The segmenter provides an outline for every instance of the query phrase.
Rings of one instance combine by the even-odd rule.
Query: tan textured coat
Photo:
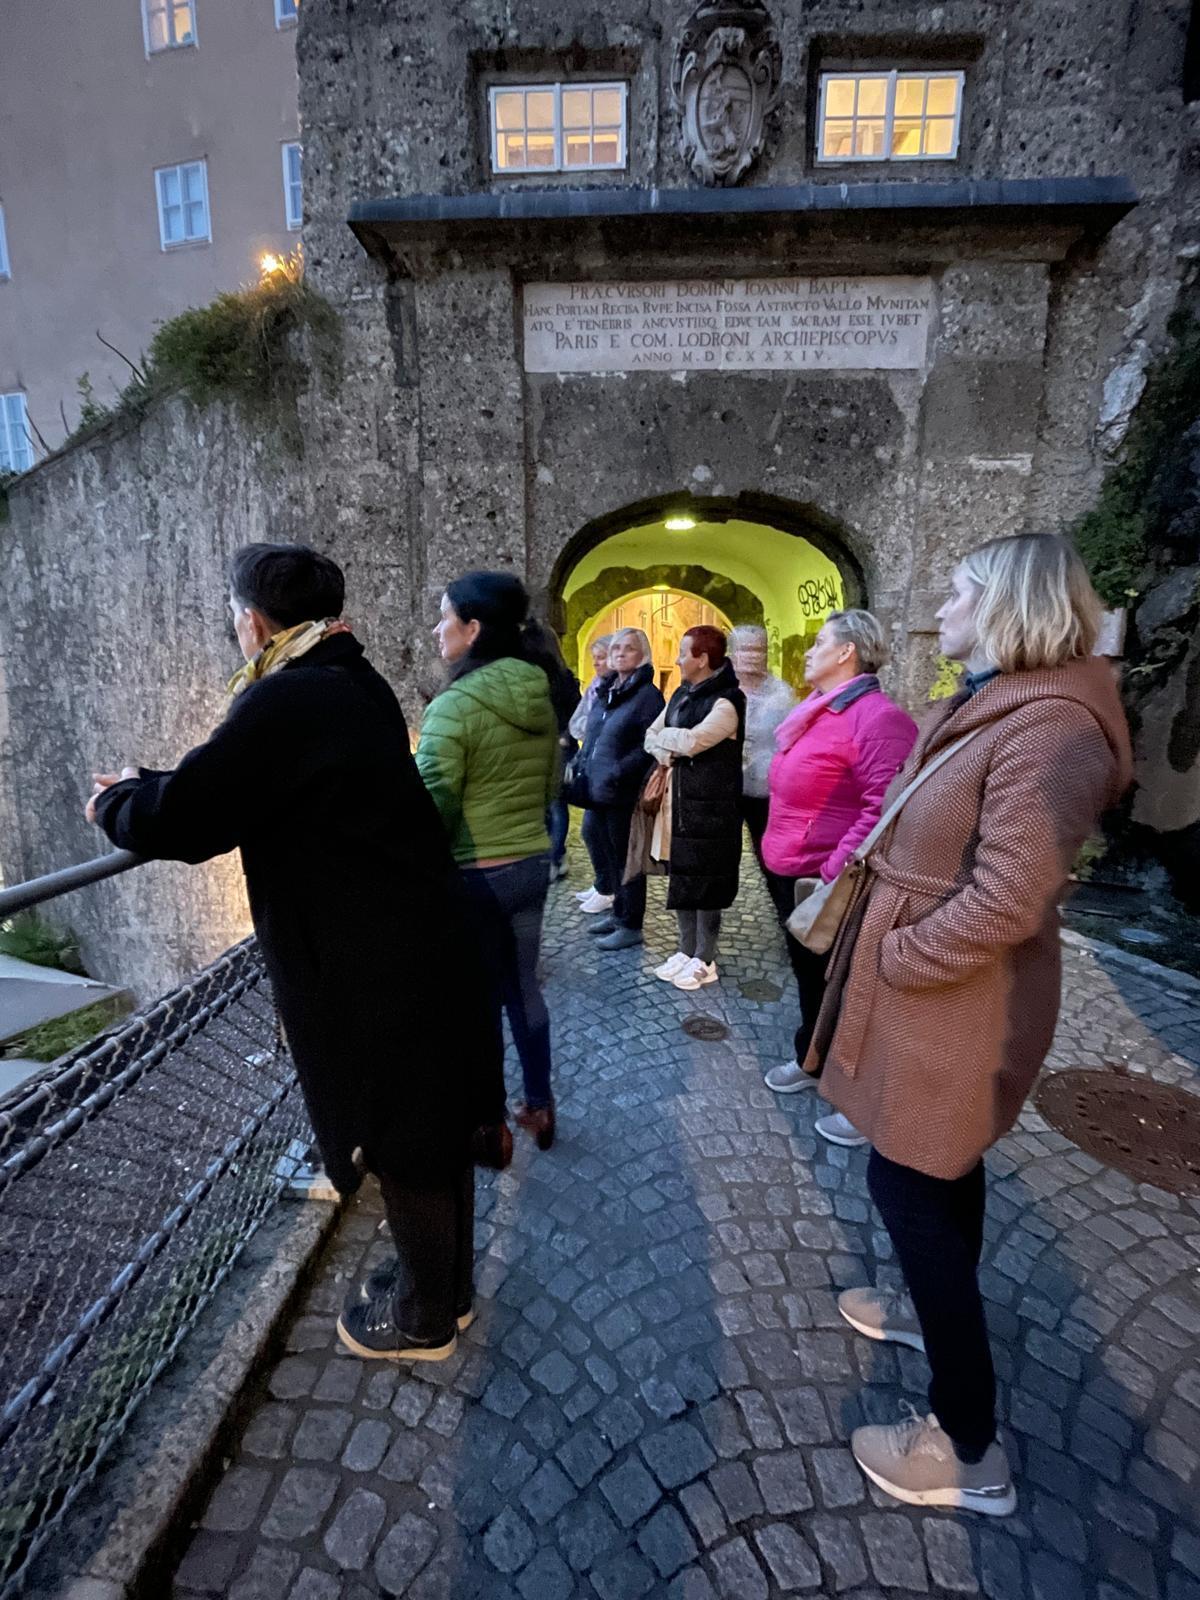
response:
[[[808,1066],[824,1057],[821,1090],[888,1158],[940,1178],[960,1177],[1013,1125],[1051,1044],[1060,1002],[1059,896],[1079,846],[1129,783],[1131,769],[1127,726],[1109,663],[1094,659],[994,678],[966,702],[959,695],[931,710],[897,788],[943,747],[975,726],[983,731],[915,793],[871,862],[875,874],[852,948],[835,948],[826,1000]]]

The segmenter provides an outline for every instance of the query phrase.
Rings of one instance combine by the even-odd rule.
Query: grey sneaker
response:
[[[815,1086],[817,1079],[804,1071],[802,1067],[793,1059],[772,1068],[764,1075],[764,1081],[767,1087],[778,1093],[787,1094],[794,1093]]]
[[[814,1125],[816,1132],[828,1142],[841,1146],[853,1148],[866,1145],[869,1141],[866,1136],[861,1134],[845,1116],[838,1111],[817,1120]]]
[[[1003,1445],[994,1439],[979,1464],[967,1464],[958,1459],[951,1441],[932,1414],[923,1417],[908,1406],[909,1416],[897,1424],[871,1425],[854,1430],[850,1443],[854,1458],[870,1480],[896,1499],[910,1505],[968,1509],[994,1516],[1010,1515],[1016,1508],[1017,1499]]]
[[[643,937],[641,932],[618,925],[613,931],[597,939],[595,947],[602,950],[617,950],[639,946],[643,943]]]
[[[866,1287],[845,1290],[838,1297],[838,1309],[843,1318],[858,1332],[870,1339],[901,1343],[924,1353],[925,1344],[911,1300],[905,1291]]]

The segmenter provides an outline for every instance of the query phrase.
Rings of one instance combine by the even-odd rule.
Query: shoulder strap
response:
[[[944,749],[915,775],[881,816],[879,821],[854,852],[854,859],[864,861],[904,806],[922,784],[976,737],[983,730],[981,726],[969,731]]]

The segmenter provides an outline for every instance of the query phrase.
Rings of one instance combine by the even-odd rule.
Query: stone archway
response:
[[[562,636],[567,659],[586,673],[591,663],[583,662],[583,634],[589,621],[623,596],[664,586],[684,591],[719,609],[732,624],[757,623],[767,627],[773,668],[799,688],[803,682],[803,654],[828,610],[864,603],[866,590],[861,569],[834,524],[812,509],[745,493],[736,497],[675,496],[637,503],[588,522],[564,547],[555,566],[548,602],[550,620]]]

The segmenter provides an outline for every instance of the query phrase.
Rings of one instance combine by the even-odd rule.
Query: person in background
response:
[[[606,634],[595,639],[589,648],[593,669],[593,676],[570,719],[568,733],[576,748],[575,755],[581,749],[586,735],[587,721],[598,691],[609,673],[609,651],[613,635]],[[611,909],[612,897],[602,895],[598,887],[602,871],[591,811],[584,809],[580,832],[593,869],[593,881],[589,887],[576,893],[575,898],[586,912],[597,914]]]
[[[830,973],[832,1036],[823,1049],[822,1090],[871,1140],[867,1185],[896,1251],[908,1293],[853,1288],[839,1296],[840,1313],[859,1333],[924,1349],[930,1368],[929,1415],[855,1429],[850,1448],[872,1482],[905,1503],[1009,1514],[1017,1503],[1005,1451],[996,1434],[994,1373],[978,1279],[985,1210],[984,1153],[1013,1126],[1051,1044],[1061,999],[1061,947],[1057,903],[1078,848],[1132,779],[1128,729],[1110,664],[1093,654],[1102,610],[1077,551],[1057,535],[1023,535],[991,541],[967,556],[950,578],[950,596],[939,612],[941,650],[967,668],[957,693],[933,706],[902,779],[908,780],[965,734],[975,735],[916,791],[871,859],[873,874],[856,938],[838,947]]]
[[[579,766],[594,829],[593,835],[603,870],[600,880],[602,896],[612,896],[611,912],[593,927],[600,950],[617,950],[641,944],[646,898],[645,876],[639,873],[626,882],[625,873],[634,810],[646,775],[653,763],[643,744],[646,730],[663,708],[663,697],[656,685],[649,641],[641,629],[625,629],[614,635],[608,656],[612,669],[596,695],[589,716]]]
[[[418,769],[439,811],[475,911],[491,969],[490,1013],[494,1037],[502,1039],[502,1011],[507,1013],[523,1076],[524,1098],[515,1109],[516,1120],[544,1151],[553,1144],[556,1122],[552,1082],[550,1021],[538,973],[542,918],[549,885],[550,845],[545,816],[559,786],[558,729],[546,671],[529,658],[528,597],[520,580],[508,572],[468,572],[447,586],[435,632],[450,682],[425,711],[416,758]],[[473,1000],[461,996],[455,1013]]]
[[[535,617],[526,622],[526,648],[528,657],[546,673],[559,736],[559,761],[560,771],[577,747],[568,727],[581,701],[579,682],[566,664],[557,638],[551,629]],[[554,882],[567,876],[566,847],[569,825],[569,812],[566,800],[559,791],[548,809],[546,821],[551,847],[550,880]]]
[[[765,628],[757,625],[739,625],[730,631],[728,642],[729,658],[746,703],[741,810],[760,869],[766,873],[761,854],[761,842],[768,818],[768,773],[775,751],[775,732],[795,704],[795,695],[792,687],[768,671],[768,636]]]
[[[796,883],[831,882],[880,818],[885,793],[917,737],[915,722],[882,692],[877,674],[886,659],[885,636],[879,622],[869,611],[853,610],[831,613],[806,654],[806,676],[813,690],[780,725],[776,737],[777,752],[769,770],[769,815],[761,849],[778,915],[784,923],[796,904]],[[779,1093],[798,1092],[816,1081],[802,1070],[823,998],[828,955],[817,955],[785,933],[788,953],[797,984],[800,1012],[793,1058],[765,1074],[766,1085]],[[816,1130],[829,1141],[849,1146],[866,1142],[844,1117],[835,1114],[819,1119]]]
[[[683,633],[678,658],[682,681],[669,704],[645,734],[645,749],[671,773],[664,797],[649,833],[649,856],[669,871],[667,906],[677,914],[679,947],[655,972],[656,976],[682,990],[694,990],[719,979],[715,958],[722,913],[736,899],[741,848],[741,791],[746,702],[726,653],[726,634],[712,626],[696,626]]]
[[[362,1290],[356,1285],[337,1325],[341,1341],[359,1356],[438,1361],[449,1357],[471,1316],[474,1218],[472,1144],[476,1130],[489,1129],[493,1166],[507,1160],[502,1053],[461,994],[486,984],[463,890],[440,821],[413,762],[405,720],[395,696],[343,621],[344,575],[329,558],[301,546],[257,544],[238,550],[231,563],[229,605],[245,665],[230,683],[232,702],[222,725],[171,772],[125,769],[120,776],[100,774],[86,812],[117,846],[149,858],[200,862],[239,848],[258,941],[327,1174],[342,1195],[360,1187],[362,1166],[377,1175],[398,1258]],[[446,1017],[456,1018],[449,1048]]]

